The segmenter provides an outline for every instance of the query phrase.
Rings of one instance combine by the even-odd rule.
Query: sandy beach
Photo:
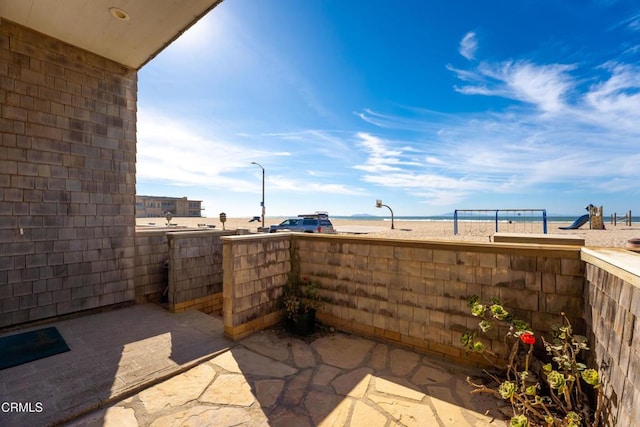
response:
[[[459,227],[459,233],[455,236],[453,221],[414,221],[394,220],[395,229],[391,229],[391,221],[372,219],[365,220],[351,219],[331,219],[338,234],[346,234],[354,236],[364,236],[412,240],[439,240],[485,242],[490,242],[495,232],[495,224],[491,222],[483,223],[460,222]],[[597,247],[625,247],[629,239],[640,238],[640,223],[629,226],[619,223],[615,227],[611,224],[605,224],[606,230],[590,230],[588,224],[577,230],[560,230],[559,227],[569,225],[571,222],[548,222],[548,234],[568,235],[585,239],[586,246]],[[215,226],[216,229],[222,229],[223,225],[218,218],[177,217],[172,219],[171,224],[180,227],[198,227],[198,225]],[[501,223],[499,227],[499,232],[516,233],[542,233],[542,225],[534,223],[515,224]],[[250,218],[228,218],[224,225],[224,229],[246,229],[256,232],[261,222],[249,222]],[[139,227],[160,227],[166,225],[166,220],[162,218],[136,218],[136,222]],[[266,217],[265,226],[279,223],[286,218],[273,217]]]

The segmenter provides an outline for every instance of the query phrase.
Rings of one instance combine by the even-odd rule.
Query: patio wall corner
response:
[[[284,287],[289,281],[292,266],[291,259],[291,239],[286,233],[222,237],[223,249],[223,316],[225,336],[234,340],[238,340],[260,330],[265,329],[276,324],[282,319],[283,313],[278,304]]]

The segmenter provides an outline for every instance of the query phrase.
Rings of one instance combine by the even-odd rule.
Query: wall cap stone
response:
[[[374,237],[376,236],[358,237],[339,235],[300,233],[291,233],[292,240],[305,240],[318,239],[340,243],[360,244],[372,246],[396,246],[406,248],[421,248],[463,252],[472,252],[515,255],[551,257],[559,257],[580,260],[580,247],[567,245],[512,243],[490,243],[437,240],[412,240]]]
[[[566,245],[572,245],[585,246],[585,239],[580,237],[564,235],[562,234],[543,234],[521,233],[512,233],[500,232],[493,235],[494,242],[509,243],[526,243],[543,244]]]
[[[222,236],[222,241],[239,240],[258,240],[263,239],[284,240],[288,240],[293,233],[287,232],[279,232],[277,233],[264,233],[256,234],[234,235]]]
[[[195,236],[200,237],[204,236],[209,237],[221,236],[219,237],[235,235],[235,230],[208,230],[204,229],[202,230],[173,231],[167,232],[167,237],[172,240],[175,240],[193,237]]]
[[[602,269],[623,279],[633,285],[640,288],[640,254],[620,248],[581,248],[581,259],[586,262]]]

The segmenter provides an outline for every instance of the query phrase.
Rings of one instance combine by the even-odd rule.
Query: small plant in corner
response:
[[[310,280],[306,277],[302,277],[302,279],[285,287],[283,295],[282,304],[285,310],[290,330],[299,335],[307,335],[314,332],[316,310],[322,307],[323,303],[320,297],[317,283]]]
[[[284,306],[288,319],[293,321],[297,321],[298,315],[308,313],[313,310],[314,311],[320,308],[324,304],[320,298],[317,284],[306,277],[302,277],[301,281],[297,282],[292,285],[287,285],[284,290],[283,299]]]
[[[507,326],[507,331],[504,338],[505,345],[510,350],[506,360],[506,374],[501,378],[489,374],[498,385],[496,389],[469,381],[476,389],[473,393],[486,392],[508,401],[511,405],[513,415],[510,420],[510,427],[540,426],[557,427],[599,426],[603,396],[600,377],[596,369],[588,369],[586,365],[580,362],[580,352],[588,350],[586,337],[574,334],[569,319],[561,312],[563,323],[553,327],[552,340],[548,341],[541,337],[541,341],[549,361],[545,364],[537,359],[533,353],[536,337],[527,323],[514,318],[501,304],[497,298],[493,298],[489,304],[482,304],[477,296],[471,296],[467,303],[472,315],[480,319],[479,326],[481,332],[485,333],[497,326]],[[498,356],[489,350],[477,336],[477,332],[467,332],[461,336],[461,342],[467,351],[480,353],[497,366]],[[586,390],[588,386],[596,390],[596,408],[593,412],[588,404]]]

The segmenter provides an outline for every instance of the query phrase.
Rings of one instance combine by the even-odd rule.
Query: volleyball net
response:
[[[526,233],[542,233],[547,234],[547,218],[546,209],[458,209],[454,211],[454,235],[470,233],[471,234],[501,232]]]

